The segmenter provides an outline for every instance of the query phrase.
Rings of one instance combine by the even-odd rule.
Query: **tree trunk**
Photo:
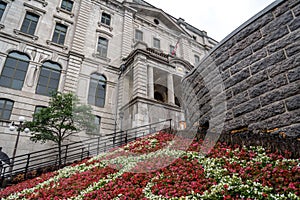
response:
[[[58,145],[58,154],[59,166],[60,168],[62,163],[61,152],[61,139],[59,136]]]

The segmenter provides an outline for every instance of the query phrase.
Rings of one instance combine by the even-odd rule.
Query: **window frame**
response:
[[[88,94],[88,104],[93,105],[97,107],[101,107],[104,108],[105,106],[106,100],[107,82],[107,78],[102,74],[96,73],[92,73],[90,77],[89,89]],[[101,87],[103,87],[103,94],[101,97]],[[102,99],[102,104],[99,103],[99,104],[96,102],[101,102]]]
[[[3,1],[0,1],[0,23],[1,21],[7,6],[7,3]],[[4,7],[4,9],[1,9],[1,5],[5,6]]]
[[[98,37],[97,48],[97,53],[100,57],[107,58],[108,52],[108,48],[109,40],[107,38],[100,36]],[[105,44],[102,42],[100,41],[103,41],[107,43]]]
[[[70,0],[62,0],[60,5],[60,9],[62,9],[63,10],[71,13],[73,9],[74,5],[74,1]],[[69,10],[68,4],[69,5],[71,5],[71,9]],[[64,5],[64,1],[65,3],[67,5]],[[64,7],[65,6],[67,7]]]
[[[24,17],[20,30],[21,32],[26,34],[33,35],[35,34],[37,27],[39,21],[40,15],[36,14],[37,13],[29,12],[27,11]],[[34,28],[33,32],[31,33],[29,32],[32,24],[32,22],[34,22],[33,20],[31,20],[27,19],[29,20],[29,24],[26,31],[23,30],[23,28],[25,25],[24,26],[26,19],[26,18],[28,15],[35,16],[37,17],[37,21],[35,21],[35,27]]]
[[[66,40],[68,30],[68,26],[61,23],[58,23],[58,21],[55,25],[51,41],[52,42],[59,45],[64,45]],[[58,30],[59,25],[61,28],[65,28],[65,32],[62,32],[62,30]],[[62,35],[62,33],[64,33],[63,38],[63,40],[61,44],[60,39]],[[57,38],[55,41],[54,39],[56,34],[58,34]]]
[[[154,37],[153,40],[153,47],[157,49],[160,49],[161,47],[160,43],[160,39]],[[155,45],[158,44],[158,47]],[[156,42],[157,42],[157,43],[156,44]]]
[[[199,56],[195,54],[194,57],[195,65],[199,63],[200,61],[200,56]]]
[[[135,40],[138,41],[143,41],[144,37],[143,39],[143,32],[140,30],[136,29],[135,32]],[[140,39],[139,37],[140,35]]]
[[[38,79],[36,88],[35,93],[40,95],[51,96],[52,92],[58,91],[61,77],[62,68],[60,64],[49,60],[44,62],[40,69],[40,73]],[[45,85],[41,83],[42,78],[47,79],[47,84]],[[56,87],[50,87],[50,85],[53,85],[52,81],[55,81],[56,85]],[[49,63],[51,65],[55,65],[57,66],[56,70],[54,66],[51,66],[44,65]],[[47,73],[44,74],[48,74],[48,76],[41,75],[46,71],[50,71]],[[47,92],[42,92],[45,90],[41,90],[39,89],[44,87],[45,88]],[[58,79],[52,77],[56,75],[58,75]],[[59,68],[61,69],[58,69]]]
[[[9,99],[4,98],[0,98],[0,101],[4,101],[3,103],[3,107],[4,108],[0,107],[0,121],[9,121],[14,107],[14,101]],[[3,114],[5,111],[9,111],[9,117],[7,118],[3,118]],[[7,102],[8,102],[12,103],[10,111],[9,109],[6,109]]]
[[[16,51],[12,51],[7,56],[2,69],[0,76],[0,86],[17,90],[22,90],[26,77],[27,74],[30,61],[30,57],[26,54],[21,52]],[[22,74],[22,77],[17,78],[17,75],[21,76],[19,75]],[[3,81],[3,84],[1,82],[1,79],[8,79]],[[18,81],[20,86],[14,85],[15,83],[16,85]],[[9,80],[9,85],[4,84],[8,82]],[[24,58],[25,57],[27,59],[22,59],[22,57]],[[20,68],[21,65],[23,69]],[[12,75],[11,71],[12,72],[14,73]],[[13,64],[13,66],[9,65]],[[13,55],[16,54],[16,56]]]
[[[101,21],[100,19],[101,24],[103,24],[109,27],[111,26],[111,22],[112,18],[110,13],[109,15],[107,12],[102,12],[101,17]]]

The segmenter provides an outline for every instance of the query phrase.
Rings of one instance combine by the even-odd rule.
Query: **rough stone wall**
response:
[[[300,135],[300,0],[291,0],[283,1],[279,0],[270,5],[262,11],[250,19],[229,35],[202,60],[198,66],[184,78],[183,83],[185,94],[184,99],[186,103],[185,107],[188,120],[187,125],[191,127],[196,125],[203,124],[208,120],[211,129],[212,124],[217,125],[222,125],[222,131],[227,132],[232,132],[243,130],[268,132],[281,131],[291,136]],[[218,124],[213,118],[219,120]]]

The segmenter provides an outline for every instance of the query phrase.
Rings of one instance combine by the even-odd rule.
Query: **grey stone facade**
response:
[[[186,112],[190,117],[188,121],[190,127],[209,121],[210,127],[212,129],[211,123],[214,122],[211,118],[219,118],[222,125],[222,130],[226,132],[234,132],[242,129],[257,132],[283,132],[291,136],[300,136],[300,103],[299,99],[300,91],[300,77],[299,73],[300,67],[299,63],[300,59],[299,43],[300,33],[299,11],[300,7],[300,2],[295,0],[289,0],[285,1],[277,1],[272,4],[245,23],[222,41],[212,50],[208,56],[203,59],[199,66],[189,73],[183,81],[186,92],[196,94],[191,97],[187,94],[183,96],[186,103]],[[215,81],[209,81],[217,75],[221,76]],[[216,87],[220,88],[219,93],[214,93]],[[219,112],[215,108],[219,107]]]
[[[103,75],[106,79],[105,103],[103,107],[92,105],[93,113],[101,118],[100,130],[99,134],[104,135],[120,129],[121,123],[127,128],[152,122],[160,119],[173,118],[174,127],[182,115],[182,110],[174,96],[180,92],[175,85],[180,85],[181,77],[194,66],[194,54],[202,58],[217,42],[207,36],[206,32],[196,29],[181,19],[177,19],[143,1],[137,1],[95,0],[72,0],[73,8],[69,11],[62,7],[62,0],[2,0],[6,6],[0,21],[0,72],[2,73],[8,55],[12,52],[19,52],[29,57],[29,64],[22,89],[18,90],[0,86],[0,98],[14,102],[9,119],[0,119],[0,145],[7,154],[11,155],[17,133],[8,130],[9,124],[20,116],[24,116],[27,120],[31,120],[36,106],[47,106],[49,97],[35,93],[37,86],[42,65],[46,61],[56,62],[62,67],[57,90],[61,92],[75,92],[83,103],[88,103],[91,74],[97,73]],[[26,153],[51,146],[35,144],[28,140],[29,136],[22,132],[17,154]],[[34,34],[26,34],[21,29],[26,13],[32,13],[39,18]],[[58,23],[67,28],[65,35],[65,40],[61,45],[53,41],[54,29]],[[98,52],[98,41],[100,37],[108,41],[106,56]],[[76,137],[71,138],[69,142],[96,136],[83,133]],[[142,31],[143,35],[142,41],[138,41],[135,37],[136,30]],[[110,16],[110,23],[106,24],[102,20],[103,13]],[[153,42],[154,38],[160,39],[160,48],[154,48]],[[175,57],[170,52],[170,45],[177,48]],[[155,92],[162,93],[163,99],[156,99]],[[120,121],[119,112],[124,113],[123,122]],[[125,68],[120,72],[121,65]],[[296,77],[291,72],[290,77]],[[163,91],[169,87],[170,91]],[[149,116],[152,112],[153,116]]]

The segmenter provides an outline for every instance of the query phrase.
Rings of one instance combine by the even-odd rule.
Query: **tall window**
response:
[[[59,64],[49,61],[47,61],[42,65],[37,86],[36,93],[48,96],[51,96],[52,92],[56,92],[58,88],[61,72],[61,68]]]
[[[67,26],[58,23],[55,28],[52,40],[52,42],[63,45],[64,43],[67,31]]]
[[[99,37],[97,49],[97,51],[100,55],[102,57],[107,57],[108,44],[108,40],[106,38],[100,37]]]
[[[110,26],[111,20],[111,15],[108,14],[103,12],[101,18],[101,23],[106,24],[104,25]]]
[[[14,89],[21,90],[23,86],[24,81],[27,71],[29,63],[29,57],[26,55],[22,53],[15,52],[11,52],[8,56],[4,64],[4,65],[0,78],[0,86],[6,87]]]
[[[88,103],[99,107],[104,107],[105,103],[106,89],[106,78],[102,75],[94,73],[94,74],[91,75],[89,90],[88,99]]]
[[[0,21],[2,17],[5,10],[7,4],[4,2],[0,0]]]
[[[0,99],[0,119],[5,120],[9,120],[10,118],[13,107],[14,102],[10,100],[6,99]]]
[[[160,49],[160,40],[156,38],[154,38],[153,41],[153,46],[158,49]]]
[[[27,12],[25,17],[21,28],[21,32],[26,33],[32,35],[34,35],[39,18],[39,16],[35,14]]]
[[[135,39],[139,41],[143,41],[143,32],[139,30],[136,30],[135,33]]]
[[[61,8],[70,12],[72,11],[73,5],[73,1],[69,0],[62,0],[61,7]]]
[[[40,113],[39,112],[43,109],[48,107],[45,106],[36,106],[35,109],[34,114]],[[35,120],[34,117],[33,120]]]
[[[97,116],[95,116],[94,121],[95,129],[88,128],[87,131],[88,134],[100,134],[101,117]]]
[[[200,59],[198,55],[194,55],[195,63],[195,64],[199,63]]]

